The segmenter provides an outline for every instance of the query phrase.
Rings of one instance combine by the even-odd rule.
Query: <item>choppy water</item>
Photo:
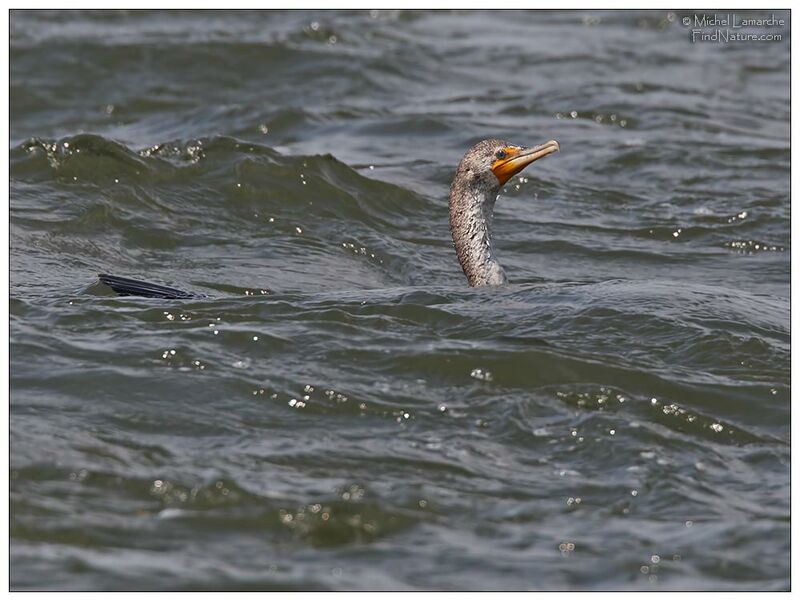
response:
[[[11,585],[20,589],[406,589],[786,589],[789,585],[789,28],[775,43],[691,44],[680,13],[287,12],[67,13],[13,12],[11,22]],[[512,284],[500,289],[468,289],[449,240],[446,197],[454,166],[472,142],[496,135],[524,145],[557,138],[563,150],[510,181],[496,206],[496,243]],[[208,294],[192,302],[117,298],[95,280],[98,271],[143,278]]]

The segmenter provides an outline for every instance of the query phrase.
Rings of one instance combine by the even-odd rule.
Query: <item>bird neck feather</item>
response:
[[[468,189],[464,187],[454,186],[450,196],[450,229],[459,261],[471,287],[506,284],[508,280],[502,267],[496,259],[492,238],[493,209],[497,196],[497,190]]]

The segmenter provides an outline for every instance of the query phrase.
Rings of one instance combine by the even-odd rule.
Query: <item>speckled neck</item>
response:
[[[491,235],[494,205],[499,191],[499,183],[488,180],[470,178],[470,173],[463,173],[458,170],[451,189],[449,204],[450,216],[450,229],[458,258],[470,286],[501,285],[509,283],[506,274],[496,258]]]

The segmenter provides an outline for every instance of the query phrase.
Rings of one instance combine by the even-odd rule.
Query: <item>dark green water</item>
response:
[[[11,587],[19,589],[787,589],[789,585],[790,366],[789,361],[789,27],[769,28],[782,42],[691,43],[680,13],[265,12],[83,13],[13,12],[11,19]],[[496,207],[496,245],[512,284],[500,289],[468,289],[449,239],[446,196],[455,165],[472,142],[499,136],[523,145],[558,139],[563,150],[509,181]],[[139,277],[208,294],[207,300],[178,301],[117,298],[95,280],[99,271]]]

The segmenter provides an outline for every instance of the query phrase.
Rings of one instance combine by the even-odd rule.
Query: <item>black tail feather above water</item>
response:
[[[100,281],[114,290],[118,295],[125,296],[135,296],[153,298],[178,299],[201,298],[201,296],[187,292],[174,288],[132,279],[105,274],[99,274]]]

